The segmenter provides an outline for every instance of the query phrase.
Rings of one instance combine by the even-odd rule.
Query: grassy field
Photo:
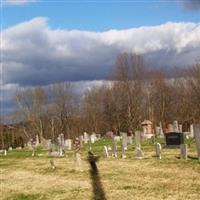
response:
[[[56,170],[51,169],[49,160],[53,158],[48,157],[47,151],[40,149],[36,149],[39,156],[31,157],[31,150],[17,150],[9,151],[7,156],[0,156],[0,164],[1,200],[69,200],[81,200],[98,199],[98,192],[93,189],[94,182],[99,180],[99,185],[104,193],[107,200],[148,200],[152,199],[195,200],[200,200],[200,164],[196,158],[196,151],[194,142],[190,141],[189,154],[192,157],[186,161],[178,159],[180,153],[179,149],[163,149],[162,156],[163,160],[156,160],[154,149],[154,145],[147,141],[143,142],[143,149],[145,154],[144,159],[140,160],[135,159],[134,155],[133,146],[129,146],[126,159],[121,159],[121,151],[119,147],[119,158],[104,158],[102,155],[102,145],[112,143],[107,140],[104,141],[99,141],[93,145],[93,150],[97,155],[101,156],[97,164],[99,171],[99,175],[98,180],[91,176],[90,169],[87,159],[87,146],[83,147],[82,154],[83,173],[74,171],[74,167],[73,152],[66,152],[65,157],[61,158],[54,158]]]

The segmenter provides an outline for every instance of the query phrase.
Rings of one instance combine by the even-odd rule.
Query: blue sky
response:
[[[3,17],[2,21],[3,29],[21,22],[29,20],[35,17],[42,16],[49,18],[49,24],[52,28],[73,29],[97,31],[105,31],[111,29],[125,29],[134,27],[158,25],[169,21],[178,22],[182,21],[187,22],[199,22],[200,18],[200,11],[195,11],[187,8],[182,1],[153,1],[149,0],[143,1],[66,1],[68,0],[62,1],[42,0],[19,5],[4,5],[2,9],[3,13]]]

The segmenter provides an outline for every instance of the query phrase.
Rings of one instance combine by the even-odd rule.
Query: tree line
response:
[[[75,94],[73,86],[70,82],[66,82],[54,84],[47,90],[43,87],[39,87],[19,89],[16,93],[15,98],[17,109],[15,116],[21,119],[21,125],[19,129],[30,138],[38,134],[40,139],[45,138],[51,138],[55,143],[58,134],[63,133],[66,138],[72,138],[85,132],[91,133],[94,132],[103,134],[107,131],[113,130],[117,133],[121,131],[125,132],[129,131],[133,131],[141,128],[141,122],[147,119],[152,121],[154,127],[160,123],[164,126],[176,119],[181,123],[187,122],[194,123],[200,122],[200,62],[194,65],[177,71],[170,78],[164,69],[149,68],[145,63],[142,55],[125,53],[119,55],[116,60],[114,70],[110,81],[100,86],[93,87],[82,95]]]

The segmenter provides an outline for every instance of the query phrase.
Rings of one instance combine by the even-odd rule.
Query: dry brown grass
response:
[[[132,151],[129,151],[127,159],[101,158],[98,164],[102,184],[108,200],[139,200],[143,199],[148,200],[156,199],[177,200],[200,200],[200,163],[196,160],[190,160],[186,161],[180,160],[175,157],[179,154],[179,150],[164,150],[163,160],[159,161],[152,157],[154,154],[153,149],[146,152],[144,159],[140,160],[135,159]],[[21,158],[0,158],[2,167],[1,168],[1,200],[10,199],[28,199],[67,200],[67,199],[76,200],[88,200],[93,198],[93,195],[89,170],[89,166],[86,159],[86,151],[83,154],[84,159],[83,164],[83,172],[75,172],[74,169],[73,157],[69,156],[64,158],[55,158],[54,160],[57,168],[54,172],[50,167],[49,160],[46,156],[34,158],[30,157],[25,159]],[[190,154],[195,156],[195,151],[191,150]],[[25,196],[16,196],[24,193]]]

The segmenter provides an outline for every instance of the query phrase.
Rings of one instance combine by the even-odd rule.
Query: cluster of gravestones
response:
[[[97,134],[94,132],[90,135],[86,132],[84,132],[83,135],[79,136],[79,138],[81,142],[82,143],[86,144],[90,142],[92,145],[94,143],[101,138],[101,134]]]
[[[188,146],[185,142],[184,137],[184,133],[181,132],[181,129],[177,122],[178,121],[175,121],[172,127],[167,127],[169,128],[169,132],[168,133],[164,135],[165,137],[166,143],[165,148],[180,148],[180,158],[186,160],[188,159]],[[110,149],[106,146],[103,147],[103,155],[106,157],[117,157],[117,141],[121,141],[122,140],[121,144],[122,148],[122,158],[126,158],[126,156],[127,144],[131,144],[132,142],[132,136],[127,136],[127,133],[121,133],[121,137],[119,136],[114,136],[111,134],[113,139],[112,142],[112,148]],[[141,148],[141,140],[143,136],[143,132],[139,131],[135,131],[135,154],[136,158],[140,159],[143,158],[144,154]],[[199,161],[200,159],[200,124],[195,124],[191,126],[193,130],[192,134],[194,134],[194,138],[196,142],[197,154]],[[162,147],[160,143],[156,143],[155,146],[155,152],[157,160],[162,158],[161,154],[162,150]],[[109,151],[111,150],[111,156],[109,152]]]

